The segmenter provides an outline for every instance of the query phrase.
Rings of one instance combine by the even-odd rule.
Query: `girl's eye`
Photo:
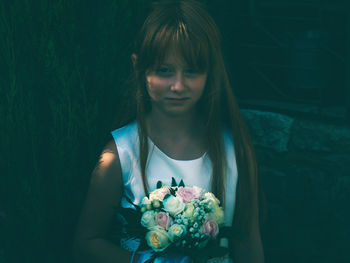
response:
[[[170,77],[174,75],[176,70],[170,67],[164,66],[162,66],[156,70],[156,74],[160,76],[161,77]],[[187,78],[192,78],[197,76],[197,75],[201,73],[198,70],[189,68],[190,69],[185,69],[183,72],[184,76],[189,77]]]
[[[191,76],[195,76],[199,74],[199,71],[194,69],[188,69],[184,71],[185,75],[187,75],[191,77]]]
[[[157,71],[157,73],[160,75],[165,75],[163,76],[168,75],[169,75],[173,73],[173,72],[170,68],[166,67],[160,67]]]

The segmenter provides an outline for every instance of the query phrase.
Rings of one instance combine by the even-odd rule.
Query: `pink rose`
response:
[[[157,224],[165,229],[168,229],[170,227],[172,220],[168,213],[162,212],[161,212],[157,214],[156,218]]]
[[[196,198],[198,198],[198,194],[197,193],[193,188],[187,187],[179,187],[176,193],[176,197],[177,196],[183,197],[182,198],[184,202],[189,202]]]
[[[208,220],[203,224],[202,233],[210,235],[213,238],[215,238],[219,232],[219,228],[217,222],[216,222],[212,220]]]

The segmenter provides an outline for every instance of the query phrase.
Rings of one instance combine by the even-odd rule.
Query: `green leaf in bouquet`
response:
[[[164,184],[160,181],[158,181],[156,186],[157,188],[158,189],[162,187],[163,185]]]
[[[163,199],[163,201],[170,197],[172,195],[170,194],[166,194]]]
[[[176,194],[176,190],[172,188],[170,188],[170,191],[171,195],[175,196]]]
[[[181,180],[179,184],[179,186],[185,187],[185,185],[182,179]]]
[[[171,187],[177,187],[178,186],[176,181],[174,177],[172,177],[172,180]]]

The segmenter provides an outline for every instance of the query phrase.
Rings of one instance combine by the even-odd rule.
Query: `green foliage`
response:
[[[0,164],[4,168],[0,180],[0,211],[6,214],[6,218],[0,218],[1,231],[0,240],[0,262],[72,262],[71,252],[73,238],[79,212],[87,190],[90,175],[99,153],[109,138],[109,133],[113,126],[113,121],[122,112],[119,107],[124,92],[123,88],[131,70],[130,58],[134,37],[143,18],[147,0],[129,1],[107,0],[98,2],[81,0],[69,1],[28,0],[24,1],[14,0],[0,2],[0,132]]]

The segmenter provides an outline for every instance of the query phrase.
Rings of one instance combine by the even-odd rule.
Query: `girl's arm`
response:
[[[106,238],[109,227],[115,214],[115,208],[119,205],[122,194],[122,176],[120,162],[117,150],[114,141],[110,141],[105,148],[101,155],[98,163],[92,173],[90,184],[86,200],[81,213],[76,233],[74,245],[74,255],[77,262],[102,263],[130,262],[132,256],[130,252],[126,251],[110,242]]]

